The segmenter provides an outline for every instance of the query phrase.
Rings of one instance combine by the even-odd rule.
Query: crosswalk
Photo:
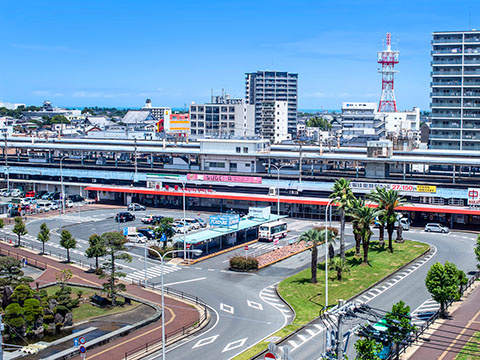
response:
[[[435,314],[435,313],[440,307],[439,303],[432,299],[429,299],[412,312],[411,317],[412,315],[412,323],[417,326],[421,325],[431,317]]]
[[[66,214],[62,216],[58,216],[58,220],[68,222],[74,223],[78,223],[95,222],[105,220],[105,216],[98,215],[96,216],[84,216],[82,213],[81,215],[77,213],[78,214]]]
[[[137,282],[138,281],[145,281],[145,270],[139,270],[127,274],[125,280],[129,282],[133,281]],[[160,277],[162,274],[161,265],[156,266],[147,268],[147,280],[154,279]],[[181,270],[181,267],[169,265],[163,265],[163,275],[167,274]]]
[[[250,245],[249,244],[249,249],[251,249],[255,251],[262,250],[274,250],[279,245],[274,245],[274,243],[266,243],[258,242]]]

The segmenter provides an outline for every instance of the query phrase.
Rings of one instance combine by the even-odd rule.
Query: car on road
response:
[[[148,240],[152,240],[155,239],[155,234],[153,230],[149,229],[138,229],[137,232],[145,236]]]
[[[147,239],[148,238],[144,235],[140,233],[136,233],[132,234],[129,234],[126,236],[126,240],[133,243],[146,243]]]
[[[132,211],[142,211],[146,210],[146,207],[140,204],[136,203],[132,203],[128,205],[127,210]]]
[[[72,208],[74,206],[74,202],[70,199],[66,199],[68,200],[65,200],[65,207],[68,208]]]
[[[35,198],[35,191],[27,191],[25,194],[25,198]]]
[[[47,201],[37,202],[37,208],[39,212],[47,212],[51,210],[51,203]]]
[[[37,191],[35,195],[35,196],[37,199],[41,199],[43,195],[44,195],[49,192],[46,191],[44,190],[40,191]]]
[[[115,215],[114,220],[117,222],[135,221],[135,216],[132,214],[128,212],[120,212]]]
[[[59,208],[59,206],[57,202],[51,202],[50,205],[50,210],[58,210]]]
[[[201,228],[202,226],[196,218],[185,218],[185,223],[190,226],[191,231],[192,230],[196,230]],[[176,221],[183,224],[183,219],[181,219],[179,220]]]
[[[81,202],[85,199],[82,196],[77,194],[72,194],[74,195],[70,195],[69,194],[68,199],[75,203],[76,202]]]
[[[184,233],[184,230],[183,223],[175,222],[173,224],[172,222],[172,227],[175,232],[180,234]],[[189,225],[187,223],[185,227],[185,232],[189,232],[191,229]]]
[[[141,219],[142,223],[147,224],[156,224],[160,222],[163,217],[164,216],[158,215],[148,215],[150,216],[146,216]]]
[[[53,192],[46,192],[46,193],[42,195],[41,199],[44,200],[49,200],[53,199],[53,197],[55,193]]]
[[[207,226],[206,222],[203,219],[199,218],[195,218],[198,223],[199,224],[201,228],[206,228]]]
[[[424,230],[426,231],[424,232],[434,232],[445,233],[449,233],[449,228],[439,223],[427,223]]]

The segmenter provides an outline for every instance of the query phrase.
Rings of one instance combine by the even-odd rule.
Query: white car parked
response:
[[[130,234],[126,236],[127,241],[134,243],[144,243],[148,240],[147,239],[143,234],[139,233],[133,233],[135,234]]]

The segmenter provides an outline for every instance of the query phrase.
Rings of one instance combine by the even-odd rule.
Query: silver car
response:
[[[424,230],[427,232],[434,232],[445,233],[449,233],[449,228],[438,223],[427,223]]]

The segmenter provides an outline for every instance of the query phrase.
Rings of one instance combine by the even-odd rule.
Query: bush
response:
[[[169,251],[175,250],[175,248],[173,247],[166,247],[165,249],[161,247],[157,246],[150,246],[148,250],[148,253],[149,257],[154,258],[159,258],[157,253],[154,251],[149,250],[152,249],[157,251],[162,255]]]
[[[245,271],[252,270],[258,270],[258,261],[256,258],[250,257],[236,256],[234,256],[230,258],[230,268],[237,270]]]

